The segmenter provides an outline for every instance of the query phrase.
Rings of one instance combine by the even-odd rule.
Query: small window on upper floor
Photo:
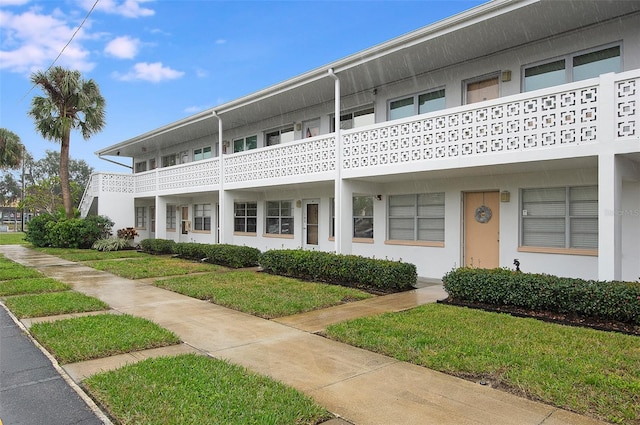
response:
[[[135,173],[139,173],[147,171],[147,162],[145,161],[135,162]]]
[[[288,126],[283,128],[267,132],[265,134],[266,145],[271,146],[283,143],[294,141],[294,126]]]
[[[255,149],[257,148],[257,137],[256,135],[250,136],[243,138],[233,139],[233,153],[245,151]]]
[[[320,133],[320,119],[319,118],[310,120],[306,121],[303,121],[302,126],[303,138],[308,138],[318,136]]]
[[[367,107],[361,108],[341,114],[340,119],[340,129],[345,130],[375,124],[374,106],[369,106]],[[330,122],[330,131],[335,133],[335,125],[334,116],[332,116]]]
[[[208,159],[212,157],[212,150],[210,146],[206,147],[200,148],[194,149],[193,153],[193,157],[194,161],[202,160],[204,159]]]
[[[176,160],[176,153],[168,155],[162,157],[161,160],[161,165],[164,169],[164,167],[168,167],[176,165],[177,161]]]
[[[439,89],[423,93],[416,94],[389,102],[389,110],[388,112],[389,120],[393,120],[444,109],[446,107],[445,98],[445,89]]]
[[[557,59],[525,67],[523,74],[523,91],[530,91],[596,77],[602,74],[612,72],[620,72],[622,68],[621,63],[621,46],[617,45],[612,47],[584,52],[574,53]]]

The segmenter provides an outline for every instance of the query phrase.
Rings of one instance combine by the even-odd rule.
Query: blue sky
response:
[[[95,79],[107,103],[105,130],[86,141],[77,133],[72,133],[71,158],[84,160],[98,171],[129,171],[97,158],[95,151],[314,69],[468,9],[485,2],[460,0],[307,1],[121,0],[99,0],[94,9],[55,64],[82,71],[83,77]],[[60,147],[35,133],[33,121],[27,114],[33,97],[42,93],[30,84],[29,77],[32,72],[49,68],[97,0],[62,0],[58,1],[0,0],[0,126],[18,134],[30,153],[38,160],[46,150],[56,150]]]

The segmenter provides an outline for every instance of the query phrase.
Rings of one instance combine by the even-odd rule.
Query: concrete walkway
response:
[[[150,356],[194,351],[229,360],[262,374],[267,375],[303,391],[339,417],[353,424],[442,424],[587,425],[601,422],[547,405],[520,398],[504,392],[333,341],[314,334],[329,323],[361,315],[408,308],[444,297],[441,286],[429,286],[402,294],[387,296],[312,313],[274,320],[266,320],[157,288],[146,283],[121,278],[74,263],[16,246],[0,246],[0,253],[15,261],[35,268],[47,275],[71,284],[75,290],[100,299],[112,306],[114,313],[125,313],[149,319],[174,332],[183,340],[184,344],[167,349],[153,350],[64,366],[65,371],[76,381],[100,370],[106,370]]]

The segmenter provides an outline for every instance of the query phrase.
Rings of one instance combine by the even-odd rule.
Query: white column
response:
[[[334,249],[337,254],[350,253],[351,249],[351,237],[345,247],[345,239],[343,236],[346,230],[342,219],[344,206],[343,197],[343,185],[341,173],[342,163],[342,149],[340,124],[341,102],[341,90],[340,81],[333,69],[329,69],[328,74],[334,81],[334,112],[335,156],[335,162],[334,199],[335,217],[334,230],[335,234],[334,241]]]
[[[622,181],[619,162],[614,153],[601,153],[598,158],[598,200],[599,206],[598,229],[598,280],[621,280],[622,260],[622,210],[621,203]]]
[[[233,217],[231,217],[231,221],[228,221],[227,214],[225,214],[225,209],[227,208],[225,200],[226,197],[224,191],[224,168],[223,137],[223,126],[221,118],[214,110],[211,114],[218,119],[218,150],[220,162],[219,163],[219,200],[218,206],[220,213],[219,222],[218,243],[229,243],[227,237],[228,232],[227,225],[233,226]],[[231,203],[231,207],[233,207],[233,203]]]
[[[167,203],[165,198],[161,196],[155,196],[155,235],[156,239],[167,239],[166,224],[166,209]]]

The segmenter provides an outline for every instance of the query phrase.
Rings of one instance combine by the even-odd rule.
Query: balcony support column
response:
[[[165,197],[156,195],[155,200],[155,239],[167,239],[166,222],[166,213],[167,203]]]
[[[334,249],[337,254],[347,254],[351,253],[351,240],[350,227],[351,217],[345,223],[345,207],[350,212],[351,194],[345,195],[346,189],[342,180],[341,170],[342,166],[342,146],[340,122],[341,106],[341,87],[339,78],[332,68],[328,70],[328,74],[334,81],[335,94],[334,95],[334,125],[335,147],[335,165],[334,196],[335,219],[334,228],[335,233],[334,244]],[[345,204],[345,198],[349,199]],[[349,212],[349,218],[352,213]]]
[[[612,153],[598,155],[598,198],[599,206],[598,229],[598,280],[620,280],[622,272],[622,208],[621,201],[622,185],[621,166],[619,159]]]
[[[231,241],[227,239],[227,235],[231,235],[232,231],[227,231],[227,225],[233,226],[233,220],[229,221],[227,219],[228,214],[226,214],[227,205],[226,196],[224,188],[224,157],[223,150],[224,146],[223,137],[223,123],[221,118],[216,111],[212,111],[212,115],[218,120],[218,155],[220,160],[219,163],[219,186],[218,209],[218,238],[217,243],[231,243]],[[233,207],[232,202],[230,207]]]

